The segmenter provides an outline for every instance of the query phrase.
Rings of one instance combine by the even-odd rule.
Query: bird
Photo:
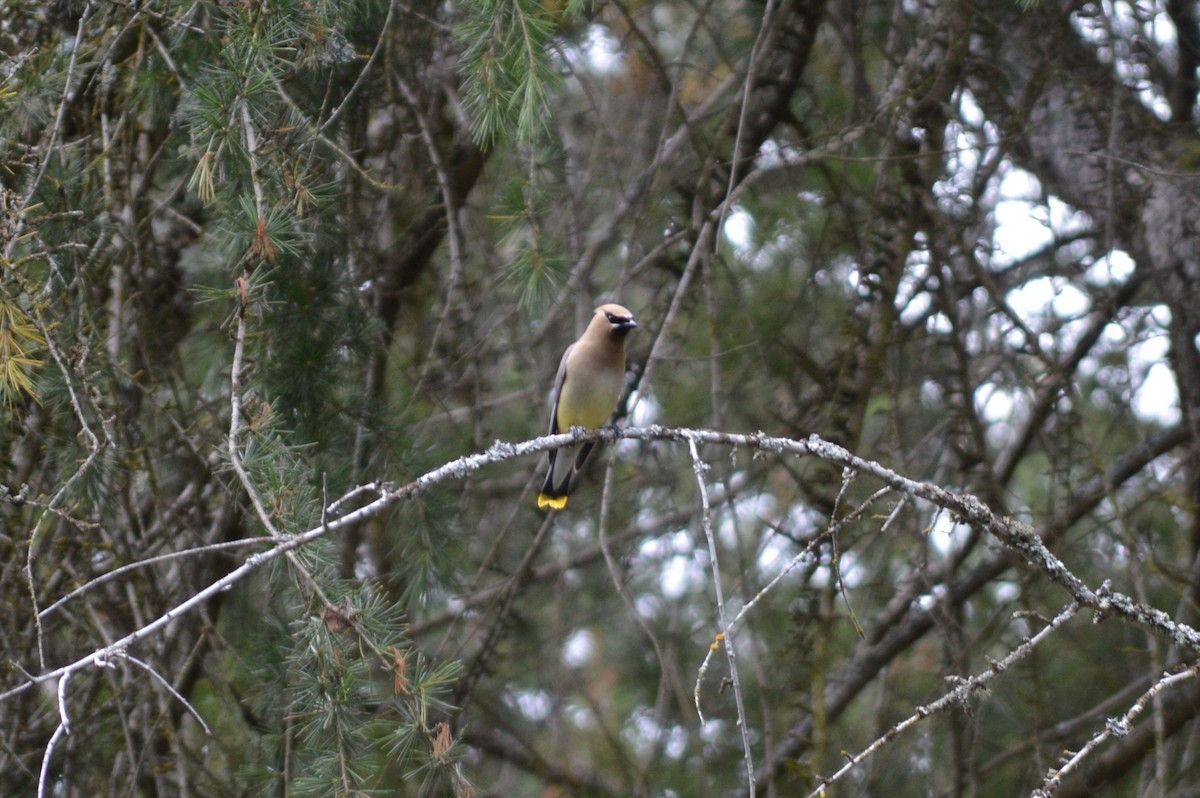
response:
[[[626,338],[638,325],[630,311],[621,305],[603,304],[597,308],[583,334],[564,351],[556,374],[549,434],[567,433],[574,427],[597,429],[606,424],[613,414],[624,384]],[[566,507],[572,477],[579,472],[594,446],[595,441],[548,451],[549,468],[537,501],[538,508],[562,509]]]

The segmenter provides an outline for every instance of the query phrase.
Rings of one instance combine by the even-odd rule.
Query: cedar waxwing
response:
[[[550,434],[565,433],[577,426],[592,430],[602,427],[612,416],[624,385],[625,369],[625,340],[629,332],[638,326],[629,310],[617,304],[606,304],[597,308],[588,326],[579,339],[565,350],[556,374]],[[594,446],[593,441],[577,446],[569,446],[549,451],[549,468],[545,482],[538,497],[538,508],[561,509],[566,506],[572,476],[580,470]]]

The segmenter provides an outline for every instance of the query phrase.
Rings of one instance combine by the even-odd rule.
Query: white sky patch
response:
[[[983,126],[986,120],[983,111],[974,99],[972,92],[964,89],[959,93],[959,114],[964,122],[969,125],[976,128]]]
[[[1131,277],[1135,267],[1133,259],[1125,252],[1117,250],[1097,259],[1088,269],[1084,279],[1090,284],[1097,286],[1106,286],[1123,284]]]
[[[926,328],[929,333],[940,335],[949,335],[953,330],[953,326],[950,320],[944,313],[939,312],[932,315],[926,323]]]
[[[1006,424],[1012,420],[1015,407],[1015,403],[1013,395],[1007,387],[998,385],[994,383],[984,383],[975,390],[975,402],[979,415],[986,421],[991,424],[999,423]]]
[[[1010,303],[1024,315],[1029,312],[1041,312],[1053,301],[1055,293],[1055,286],[1052,278],[1040,277],[1031,280],[1010,291],[1006,297]]]
[[[594,729],[596,725],[593,711],[589,707],[583,706],[577,703],[569,703],[566,707],[565,715],[570,723],[577,729],[588,731]]]
[[[997,581],[990,586],[996,601],[1003,603],[1015,601],[1022,594],[1022,589],[1018,583],[1010,581]]]
[[[651,394],[644,394],[640,391],[635,391],[630,398],[630,406],[632,410],[626,421],[621,422],[620,426],[644,427],[658,423],[662,413],[662,404]],[[617,452],[623,456],[634,456],[639,450],[641,442],[630,439],[621,439],[616,444]]]
[[[721,718],[706,718],[706,722],[699,728],[699,734],[702,741],[706,743],[714,743],[723,740],[728,731],[727,725]]]
[[[630,401],[633,409],[630,418],[633,426],[646,426],[656,423],[661,416],[662,405],[654,396],[637,391],[631,397]],[[632,443],[636,441],[626,441]]]
[[[985,433],[988,444],[996,452],[1011,443],[1015,434],[1018,422],[1027,419],[1031,402],[1029,396],[1023,392],[1011,391],[1008,395],[1011,401],[1008,418],[998,419],[990,423]]]
[[[851,551],[842,551],[838,566],[838,574],[841,578],[843,584],[848,590],[861,586],[866,572],[855,553]],[[818,587],[822,587],[828,584],[833,575],[830,565],[823,565],[814,571],[811,585]]]
[[[1047,246],[1053,238],[1044,214],[1038,212],[1038,207],[1032,203],[1020,200],[1001,200],[994,209],[994,216],[997,227],[995,238],[997,243],[997,261],[1004,265],[1020,260]]]
[[[965,526],[956,523],[950,515],[939,508],[931,512],[931,518],[927,534],[933,549],[944,556],[948,555],[965,541],[968,531]]]
[[[675,554],[689,554],[693,549],[690,533],[685,530],[677,530],[675,532],[645,541],[640,547],[638,554],[639,558],[660,559]]]
[[[760,168],[777,168],[790,164],[799,164],[804,162],[805,158],[803,153],[796,147],[782,147],[775,139],[767,138],[760,147],[756,160]],[[823,199],[821,195],[814,193],[809,197],[810,201],[819,201]],[[803,191],[798,199],[805,199]]]
[[[639,547],[637,560],[647,565],[656,574],[659,590],[658,595],[669,600],[675,600],[684,596],[705,577],[707,562],[707,552],[696,549],[688,531],[680,530],[673,533],[648,540]],[[654,614],[648,611],[642,614]]]
[[[1036,175],[1005,162],[994,196],[995,250],[992,256],[996,266],[1004,267],[1045,249],[1057,239],[1091,227],[1089,216],[1045,192]],[[1096,256],[1078,282],[1060,276],[1035,278],[1009,293],[1006,299],[1025,324],[1038,334],[1038,346],[1051,353],[1072,347],[1093,305],[1086,289],[1122,284],[1131,277],[1136,264],[1126,252],[1115,251]],[[1178,391],[1165,357],[1164,340],[1154,339],[1131,349],[1129,367],[1132,372],[1122,393],[1140,419],[1169,423],[1179,418]],[[962,150],[948,157],[948,173],[939,190],[951,198],[975,166],[976,148],[993,144],[985,114],[968,91],[956,97],[961,121],[947,129],[955,146]],[[1011,431],[1014,417],[1027,407],[1029,397],[994,385],[982,386],[975,399],[989,425],[988,438],[993,445],[1002,445]],[[919,261],[928,255],[918,248],[907,265],[897,302],[903,323],[913,323],[929,312],[930,300],[920,287],[928,265]],[[723,225],[723,236],[742,255],[757,260],[775,249],[794,246],[794,242],[765,243],[760,252],[752,252],[755,219],[743,207],[734,207]],[[1126,3],[1107,4],[1119,30],[1117,36],[1122,43],[1135,34],[1166,44],[1174,29],[1161,11],[1139,28]],[[784,166],[797,155],[768,139],[759,151],[762,168]],[[944,315],[934,313],[924,323],[930,334],[949,335],[953,327]],[[766,546],[760,553],[759,566],[765,570],[782,567],[781,551]],[[597,30],[597,47],[619,57],[618,44],[604,27]],[[1025,333],[1011,324],[1002,330],[1013,347],[1026,347]],[[659,407],[647,408],[648,419],[634,417],[634,424],[653,423],[662,414]],[[1101,33],[1076,20],[1082,35],[1095,41]],[[675,581],[683,578],[686,568],[672,560]],[[977,354],[987,342],[967,340],[969,350]],[[857,273],[852,264],[847,277],[852,288],[857,288]],[[1145,95],[1142,100],[1153,108],[1161,99]],[[1124,65],[1122,53],[1114,54],[1118,72]],[[684,582],[671,582],[674,590],[685,590]],[[1127,82],[1137,77],[1127,72],[1120,77]],[[835,265],[826,270],[834,275],[841,271]],[[820,203],[824,198],[818,195],[809,201]]]
[[[993,212],[996,225],[995,239],[997,244],[996,259],[999,265],[1007,265],[1035,253],[1053,242],[1055,237],[1086,229],[1090,222],[1086,215],[1052,196],[1044,201],[1041,185],[1035,176],[1024,170],[1014,167],[1009,169],[1000,182],[999,193],[1000,199]]]
[[[634,605],[637,616],[647,619],[659,618],[665,604],[659,595],[647,593],[642,593],[634,599]]]
[[[1161,305],[1154,314],[1155,321],[1164,328],[1164,333],[1136,343],[1130,349],[1131,370],[1135,381],[1141,376],[1140,384],[1136,383],[1132,399],[1132,410],[1141,421],[1153,421],[1169,426],[1178,424],[1181,416],[1178,388],[1172,371],[1167,361],[1169,342],[1165,334],[1165,328],[1169,321],[1169,311]]]
[[[917,295],[903,305],[901,312],[900,319],[901,323],[906,325],[914,323],[918,319],[926,315],[931,307],[932,299],[929,294],[924,292]]]
[[[1092,397],[1099,406],[1128,405],[1139,421],[1170,426],[1180,421],[1180,407],[1178,387],[1168,361],[1169,340],[1166,334],[1172,319],[1169,309],[1162,304],[1142,309],[1135,317],[1106,324],[1095,356],[1090,356],[1081,363],[1081,371],[1094,376],[1101,387]],[[1124,352],[1124,365],[1116,365],[1106,361],[1105,355]]]
[[[926,380],[921,383],[920,392],[920,396],[923,404],[930,407],[941,407],[945,400],[945,391],[944,386],[933,380]]]
[[[681,598],[688,592],[698,573],[698,569],[693,559],[682,555],[676,555],[668,559],[662,567],[659,574],[659,586],[661,594],[666,598],[673,600]]]
[[[549,716],[553,706],[553,702],[547,692],[539,690],[522,690],[509,693],[505,702],[514,707],[528,719],[535,722],[545,721]]]
[[[1000,194],[1002,199],[1032,203],[1040,201],[1042,190],[1040,182],[1032,173],[1012,166],[1005,174],[1000,184]]]
[[[660,741],[664,742],[664,753],[671,758],[677,759],[683,755],[687,747],[688,731],[679,725],[671,725],[664,727],[658,723],[649,709],[643,708],[635,711],[623,730],[623,736],[633,744],[640,754],[647,755],[653,750],[654,745]]]
[[[563,552],[570,550],[571,546],[588,541],[594,540],[596,534],[592,518],[582,516],[570,523],[563,524],[561,533],[556,533],[554,543],[556,547]],[[563,577],[570,577],[569,572]]]
[[[1141,39],[1152,41],[1165,50],[1174,50],[1176,46],[1176,32],[1163,3],[1136,3],[1107,1],[1102,4],[1106,15],[1103,20],[1089,14],[1074,13],[1071,20],[1083,38],[1095,45],[1098,56],[1106,63],[1113,64],[1114,71],[1123,84],[1137,92],[1141,102],[1164,122],[1171,118],[1169,104],[1164,97],[1156,92],[1154,83],[1146,65],[1131,55],[1131,51]]]
[[[742,208],[736,206],[726,218],[723,227],[723,232],[727,241],[740,252],[744,253],[748,250],[750,245],[754,226],[754,218]]]
[[[1057,197],[1051,196],[1047,202],[1049,210],[1049,218],[1051,229],[1061,234],[1068,234],[1086,231],[1090,226],[1091,220],[1086,214],[1061,201]]]
[[[564,643],[562,651],[563,663],[572,668],[579,668],[584,666],[594,657],[596,649],[595,637],[589,629],[578,629]]]
[[[931,592],[920,595],[917,599],[917,603],[923,610],[928,611],[944,598],[947,589],[945,585],[933,585]]]
[[[1090,297],[1070,283],[1064,282],[1054,286],[1054,296],[1050,303],[1050,308],[1055,315],[1061,318],[1077,318],[1089,312],[1091,308]]]
[[[688,732],[682,726],[674,725],[668,729],[666,743],[664,747],[664,751],[667,756],[672,759],[678,759],[682,757],[687,750],[688,738]]]
[[[1000,131],[987,120],[985,115],[969,90],[960,88],[955,94],[954,99],[958,114],[946,126],[946,140],[951,143],[946,154],[946,177],[934,184],[934,193],[940,204],[952,208],[958,206],[965,210],[975,206],[974,185],[979,176],[981,162],[994,160],[998,155],[997,148],[1000,137]],[[993,192],[989,189],[982,199],[990,203]]]
[[[581,46],[589,68],[603,74],[608,74],[615,71],[620,67],[621,61],[620,42],[607,27],[599,25],[593,25],[589,27],[587,40]]]
[[[927,313],[932,301],[930,296],[924,289],[930,270],[928,250],[915,249],[909,256],[898,286],[895,303],[901,310],[900,320],[904,324],[912,324]]]
[[[772,535],[763,545],[758,555],[757,564],[760,573],[767,579],[774,578],[791,562],[795,555],[793,551],[794,546],[789,540],[777,535]]]
[[[1087,294],[1063,277],[1038,277],[1007,293],[1008,302],[1031,330],[1041,333],[1037,342],[1041,348],[1049,350],[1069,348],[1086,326],[1085,316],[1091,309],[1091,301]],[[1017,347],[1024,346],[1026,337],[1023,331],[1014,326],[1008,332],[1010,345]],[[1067,324],[1060,324],[1060,320],[1069,320]],[[1055,334],[1046,331],[1053,329]]]
[[[1014,261],[1042,249],[1058,236],[1087,228],[1088,217],[1052,196],[1044,204],[1040,202],[1041,188],[1034,175],[1015,168],[1001,182],[1001,200],[995,211],[998,262],[1002,264]],[[1034,331],[1046,329],[1038,320],[1080,320],[1062,327],[1053,339],[1048,333],[1039,336],[1039,345],[1048,350],[1071,346],[1084,323],[1083,318],[1092,308],[1088,294],[1063,277],[1039,277],[1008,293],[1007,299],[1012,307]],[[1178,389],[1166,358],[1166,336],[1156,336],[1132,346],[1130,353],[1131,378],[1134,382],[1132,410],[1139,419],[1171,425],[1180,418]],[[1085,274],[1084,281],[1093,287],[1123,284],[1132,274],[1136,264],[1127,252],[1113,251],[1095,260]],[[993,426],[988,439],[999,443],[1002,410],[1010,414],[1016,409],[1010,394],[1007,405],[991,390],[985,390],[975,396]],[[1014,346],[1023,343],[1024,334],[1015,329],[1010,332]],[[1119,333],[1106,331],[1106,339],[1112,343]],[[1170,318],[1156,321],[1165,330]]]
[[[739,533],[750,527],[757,527],[759,517],[768,517],[774,514],[776,507],[775,497],[768,493],[762,492],[741,498],[734,502],[731,509],[727,506],[717,517],[716,532],[720,540],[728,545],[736,544]]]
[[[927,532],[931,549],[945,557],[962,548],[971,536],[972,532],[970,526],[955,519],[952,514],[921,500],[920,504],[928,521]]]
[[[1101,342],[1104,344],[1103,351],[1106,352],[1124,347],[1130,340],[1132,333],[1127,327],[1118,322],[1110,322],[1105,327],[1101,334]],[[1093,370],[1095,365],[1092,361],[1085,359],[1084,364],[1091,364]]]
[[[1176,26],[1171,20],[1163,5],[1159,2],[1157,11],[1144,27],[1152,39],[1165,47],[1174,48],[1177,44],[1177,33]]]
[[[787,506],[785,519],[781,523],[782,528],[793,530],[797,536],[804,537],[826,526],[827,520],[824,515],[808,505],[798,503]]]

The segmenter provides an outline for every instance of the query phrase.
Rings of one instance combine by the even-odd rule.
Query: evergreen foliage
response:
[[[1181,795],[1195,792],[1200,516],[1200,281],[1193,162],[1200,21],[1191,3],[612,2],[489,0],[428,4],[383,0],[9,0],[0,18],[0,795],[244,796]],[[554,367],[599,302],[628,305],[638,318],[619,423],[581,476],[565,513],[534,511],[545,446],[509,447],[545,432]]]

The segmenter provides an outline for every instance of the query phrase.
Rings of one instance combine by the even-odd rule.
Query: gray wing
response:
[[[553,393],[552,412],[549,427],[549,434],[558,434],[557,413],[562,389],[567,373],[567,361],[569,356],[575,345],[573,342],[564,352],[557,371]],[[551,457],[555,453],[551,450]]]

